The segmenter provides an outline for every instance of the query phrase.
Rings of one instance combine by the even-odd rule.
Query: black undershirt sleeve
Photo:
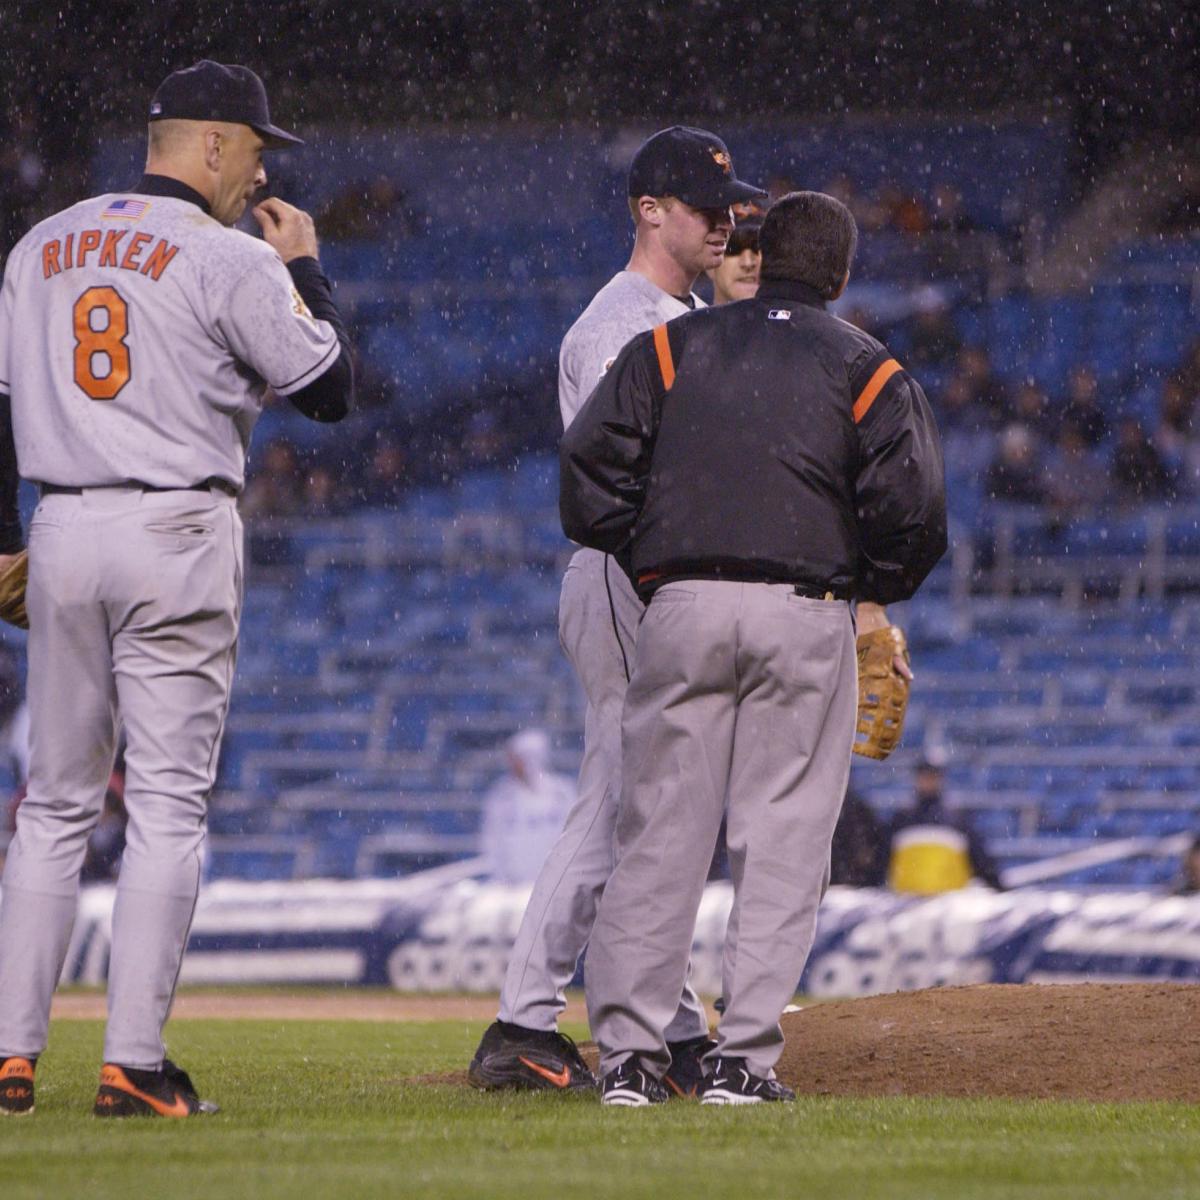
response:
[[[289,261],[286,265],[297,290],[314,317],[328,322],[333,328],[341,348],[338,356],[328,369],[310,383],[286,397],[300,412],[311,419],[323,422],[338,422],[353,408],[354,392],[354,376],[351,344],[345,324],[333,299],[331,286],[316,257],[301,257]]]
[[[18,493],[19,479],[11,418],[11,405],[9,396],[0,394],[0,554],[13,554],[20,551],[24,544],[18,504]]]

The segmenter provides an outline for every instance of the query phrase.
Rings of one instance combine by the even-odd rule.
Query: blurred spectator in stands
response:
[[[1109,476],[1119,491],[1119,499],[1126,503],[1170,498],[1175,494],[1176,483],[1167,465],[1136,419],[1127,417],[1119,423]]]
[[[1014,423],[1007,426],[1001,433],[996,455],[986,473],[985,488],[987,495],[993,499],[1009,503],[1043,504],[1047,497],[1038,441],[1035,436],[1026,426]]]
[[[889,842],[888,884],[894,891],[920,895],[931,895],[962,888],[975,879],[997,890],[1004,890],[997,868],[965,816],[948,811],[944,795],[944,753],[938,748],[929,750],[917,766],[914,784],[914,802],[910,808],[898,813],[892,821]]]
[[[493,784],[484,798],[479,847],[489,875],[494,881],[507,884],[532,884],[561,831],[567,813],[576,798],[575,784],[568,777],[549,771],[550,740],[542,729],[527,729],[513,736],[506,745],[507,773]]]
[[[886,881],[889,844],[888,830],[868,803],[850,788],[846,795],[833,837],[831,848],[830,883],[856,887],[882,887]]]
[[[931,226],[931,220],[929,212],[921,199],[895,185],[888,184],[879,193],[878,203],[885,215],[884,227],[906,235],[918,235],[928,232]]]
[[[890,233],[895,231],[892,225],[892,207],[899,195],[890,185],[886,185],[870,196],[857,200],[857,211],[860,215],[857,219],[861,230],[871,233]]]
[[[917,296],[915,313],[911,320],[910,331],[910,350],[907,357],[914,367],[942,367],[958,359],[962,349],[962,339],[953,320],[950,307],[945,298],[932,288],[925,288]]]
[[[1159,419],[1159,423],[1151,439],[1154,447],[1178,485],[1181,494],[1194,495],[1200,491],[1200,441],[1195,412],[1195,399],[1186,392],[1182,376],[1177,372],[1164,381]]]
[[[1200,232],[1200,178],[1194,170],[1185,174],[1179,181],[1183,191],[1171,199],[1165,209],[1153,215],[1150,228],[1145,231],[1173,235]]]
[[[1193,405],[1200,399],[1200,338],[1196,338],[1191,343],[1185,353],[1184,360],[1174,373],[1172,377],[1177,380],[1183,391]]]
[[[792,179],[786,175],[779,173],[770,176],[766,186],[768,194],[765,204],[767,208],[783,196],[800,189],[799,185]],[[838,177],[845,180],[853,191],[853,185],[848,176],[842,176]]]
[[[929,228],[934,231],[960,233],[972,231],[975,227],[965,208],[962,192],[952,184],[946,181],[941,181],[935,185],[932,192],[931,209],[929,215]]]
[[[1180,871],[1172,890],[1172,894],[1179,895],[1194,895],[1200,892],[1200,835],[1197,835],[1185,851],[1180,863]]]
[[[856,221],[861,224],[864,202],[853,179],[844,171],[828,179],[821,190],[842,202],[855,217]],[[773,187],[774,179],[768,186],[768,200],[772,205],[780,196],[776,195]]]
[[[1049,503],[1057,516],[1066,519],[1100,508],[1106,499],[1109,485],[1104,473],[1102,464],[1088,446],[1072,422],[1064,422],[1060,429],[1057,442],[1049,459],[1046,476]]]
[[[306,473],[300,515],[318,519],[336,517],[344,514],[349,508],[347,493],[335,472],[327,464],[317,463]]]
[[[933,397],[940,430],[945,436],[951,433],[976,433],[989,424],[986,417],[974,403],[969,380],[961,372],[955,372],[939,392],[934,392]]]
[[[365,476],[359,489],[359,495],[363,503],[371,507],[396,508],[401,502],[410,484],[408,459],[404,448],[398,441],[386,435],[380,435],[375,442]]]
[[[878,323],[868,309],[861,305],[854,305],[841,314],[842,319],[865,332],[872,333],[877,327]]]
[[[928,269],[935,275],[953,274],[961,270],[974,268],[986,270],[990,249],[967,236],[977,229],[966,209],[961,191],[947,180],[934,185],[929,204],[929,231],[938,236],[932,239],[928,247]]]
[[[37,147],[36,132],[32,118],[28,113],[16,112],[9,127],[0,138],[0,262],[40,217],[39,204],[46,190],[47,176],[45,164]]]
[[[468,420],[463,443],[464,465],[468,468],[495,464],[502,458],[507,446],[505,432],[495,410],[491,409],[474,412]]]
[[[408,204],[406,192],[388,177],[380,176],[370,180],[354,180],[331,199],[317,214],[316,224],[320,237],[335,240],[398,240],[415,234],[420,224],[419,214]]]
[[[849,208],[860,230],[868,232],[881,232],[891,228],[892,205],[901,194],[886,183],[876,195],[869,196],[863,193],[849,174],[842,172],[830,179],[822,190],[840,200]],[[770,192],[771,202],[778,198]]]
[[[971,402],[996,427],[1008,419],[1009,410],[1009,392],[1004,382],[995,372],[986,348],[978,346],[965,346],[959,355],[955,371],[963,376],[970,392]]]
[[[106,789],[103,810],[88,840],[81,876],[82,883],[110,881],[116,879],[126,839],[127,816],[124,801],[125,779],[124,756],[122,752],[114,766]]]
[[[758,290],[761,261],[758,240],[764,210],[752,204],[734,206],[736,223],[728,239],[724,257],[719,265],[706,273],[713,286],[713,305],[719,305],[754,297]]]
[[[356,337],[354,366],[355,374],[355,406],[357,412],[362,413],[388,408],[396,398],[396,382],[390,371],[382,369],[369,353],[363,355],[358,348],[364,344],[365,336],[371,326],[363,320],[352,327],[352,336]],[[402,317],[398,315],[392,319],[399,321]]]
[[[1200,381],[1193,381],[1183,368],[1171,374],[1164,382],[1161,406],[1163,415],[1181,435],[1190,440],[1200,437]]]
[[[1111,425],[1100,402],[1098,381],[1094,372],[1086,366],[1076,365],[1069,373],[1066,400],[1062,413],[1062,421],[1074,423],[1087,445],[1094,447],[1109,436]]]
[[[1041,441],[1048,444],[1054,440],[1055,422],[1049,399],[1044,390],[1031,379],[1027,379],[1015,391],[1012,402],[1012,421],[1026,427]]]
[[[245,517],[283,517],[295,515],[302,509],[302,477],[295,445],[281,438],[268,443],[261,458],[250,475],[239,507]]]

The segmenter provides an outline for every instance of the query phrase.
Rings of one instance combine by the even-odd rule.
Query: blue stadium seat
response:
[[[583,701],[557,646],[558,569],[569,550],[557,520],[557,458],[526,454],[510,468],[472,471],[451,487],[415,487],[397,511],[354,516],[339,533],[305,525],[285,534],[287,556],[251,573],[237,683],[221,765],[222,785],[244,784],[261,806],[212,811],[215,837],[280,835],[279,849],[219,847],[211,871],[281,878],[302,859],[317,872],[350,873],[361,838],[384,829],[422,829],[449,838],[472,832],[479,817],[474,800],[497,765],[496,748],[507,732],[548,719],[562,754],[579,758]],[[1180,606],[1123,590],[1120,606],[1094,603],[1087,591],[1062,601],[987,600],[947,562],[934,573],[907,620],[920,679],[902,753],[914,755],[923,738],[945,736],[955,755],[956,782],[997,799],[974,812],[986,838],[1013,838],[1036,818],[1039,833],[1092,839],[1167,835],[1192,827],[1188,796],[1200,795],[1196,631]],[[391,242],[328,243],[322,253],[331,276],[345,285],[363,358],[395,385],[400,408],[455,406],[486,389],[523,386],[532,367],[552,376],[558,343],[597,285],[623,265],[631,234],[619,183],[595,136],[565,132],[539,147],[503,129],[473,144],[441,133],[370,135],[376,156],[406,148],[414,202],[436,195],[439,220],[426,232]],[[1182,264],[1200,265],[1200,238],[1158,238],[1122,247],[1090,292],[1046,299],[1023,292],[955,304],[954,320],[967,343],[984,345],[1010,383],[1032,374],[1059,401],[1070,367],[1083,362],[1098,370],[1109,415],[1156,420],[1163,384],[1195,331],[1195,304],[1186,287],[1162,281]],[[940,153],[922,187],[944,178],[960,186],[979,225],[1006,230],[1030,210],[1054,215],[1064,193],[1063,132],[1021,122],[930,121],[921,126]],[[1180,502],[1150,514],[1086,516],[1065,524],[1017,513],[1013,555],[1049,579],[1086,561],[1107,579],[1154,558],[1163,529],[1168,569],[1200,562],[1200,511]],[[754,126],[730,132],[749,178],[778,171],[821,180],[850,158],[863,164],[863,189],[909,173],[905,147],[874,129],[777,131]],[[988,529],[997,509],[982,498],[981,480],[995,448],[993,432],[945,438],[954,531]],[[544,226],[491,222],[485,197],[526,195],[549,161],[561,187]],[[864,237],[861,272],[881,278],[926,276],[924,249],[900,234]],[[308,784],[380,798],[378,807],[273,808],[278,792]],[[280,435],[318,447],[329,434],[281,405],[264,414],[255,445]],[[1154,884],[1164,865],[1146,858],[1079,874],[1080,881]],[[362,168],[347,149],[334,147],[315,189],[329,190]],[[490,545],[481,514],[512,524],[513,545]],[[921,373],[936,403],[945,372]],[[439,796],[426,813],[398,798]],[[908,787],[903,760],[888,778]]]

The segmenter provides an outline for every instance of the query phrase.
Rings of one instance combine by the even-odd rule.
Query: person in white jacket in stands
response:
[[[550,742],[546,732],[536,728],[520,731],[506,745],[508,772],[493,784],[485,797],[480,838],[480,847],[489,879],[506,884],[532,884],[562,828],[566,815],[577,797],[573,780],[549,770]]]

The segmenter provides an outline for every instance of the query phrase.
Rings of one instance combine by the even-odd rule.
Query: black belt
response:
[[[98,488],[111,487],[127,487],[138,488],[146,492],[155,493],[179,491],[209,491],[215,488],[230,496],[237,496],[237,489],[228,481],[215,477],[211,477],[200,483],[175,487],[161,487],[133,481],[123,484],[97,485]],[[70,495],[81,495],[84,490],[94,490],[89,488],[42,483],[38,485],[41,495],[63,494]]]
[[[852,594],[844,589],[827,585],[804,583],[766,576],[752,570],[721,569],[688,566],[677,571],[663,572],[652,570],[644,571],[637,577],[637,588],[642,595],[652,594],[658,588],[668,583],[690,580],[707,580],[791,586],[797,596],[811,599],[849,601],[853,599]]]

